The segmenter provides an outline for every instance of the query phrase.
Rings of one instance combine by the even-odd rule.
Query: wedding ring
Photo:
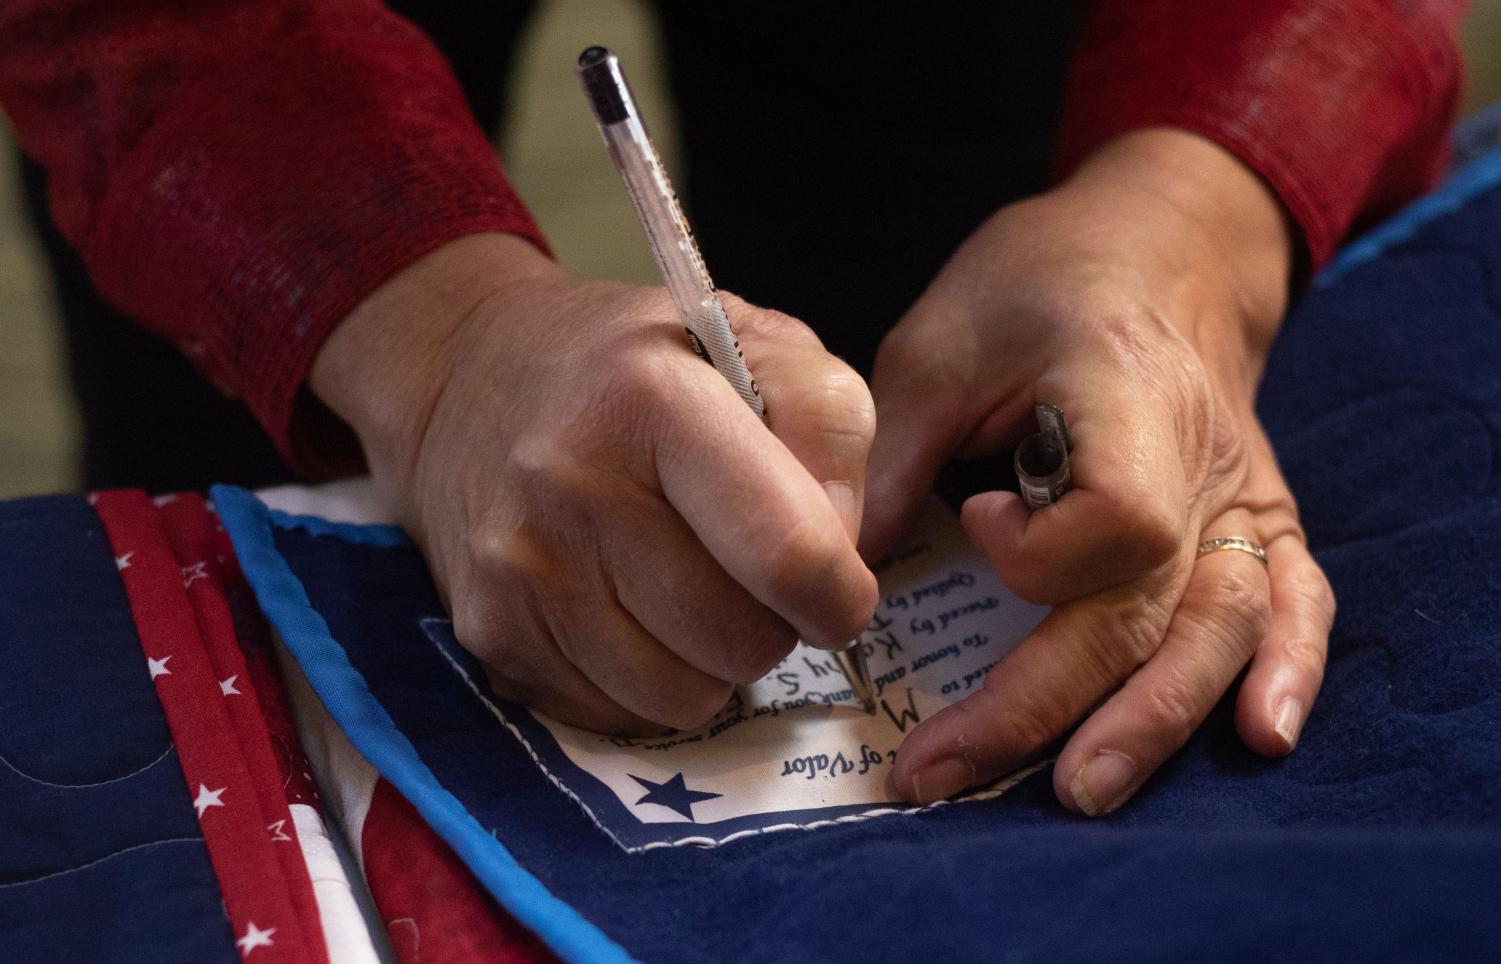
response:
[[[1244,552],[1254,556],[1265,566],[1269,565],[1267,555],[1264,548],[1260,544],[1241,537],[1223,537],[1205,540],[1198,545],[1197,556],[1201,557],[1212,552],[1224,550],[1230,550]]]

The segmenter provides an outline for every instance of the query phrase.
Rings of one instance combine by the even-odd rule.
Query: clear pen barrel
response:
[[[743,357],[680,205],[640,115],[616,58],[603,48],[589,48],[579,59],[579,74],[605,142],[645,230],[664,281],[695,343],[694,348],[719,370],[757,415],[764,416],[764,405]]]

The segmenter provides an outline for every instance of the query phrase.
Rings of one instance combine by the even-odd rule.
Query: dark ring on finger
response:
[[[1254,556],[1265,566],[1270,566],[1265,549],[1259,544],[1251,540],[1239,537],[1220,537],[1206,540],[1200,543],[1197,550],[1197,558],[1216,551],[1229,550],[1244,552]]]

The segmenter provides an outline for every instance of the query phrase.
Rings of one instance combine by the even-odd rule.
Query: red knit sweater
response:
[[[48,167],[54,219],[81,253],[102,293],[142,324],[177,342],[212,380],[243,398],[281,448],[290,454],[293,405],[313,358],[331,329],[390,274],[447,240],[479,231],[513,232],[542,243],[538,229],[511,188],[440,55],[420,32],[372,0],[0,0],[0,98],[26,151]],[[1063,171],[1115,134],[1150,125],[1172,125],[1199,132],[1231,149],[1264,177],[1292,212],[1314,266],[1326,259],[1356,219],[1386,210],[1432,181],[1444,162],[1446,129],[1456,100],[1460,71],[1453,35],[1464,0],[1097,0],[1072,67],[1059,155]]]

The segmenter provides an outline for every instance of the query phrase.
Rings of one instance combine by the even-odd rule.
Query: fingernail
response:
[[[1301,701],[1294,697],[1286,697],[1279,703],[1274,722],[1274,730],[1287,743],[1289,751],[1296,746],[1304,716],[1304,709]]]
[[[1076,772],[1070,784],[1070,791],[1077,805],[1087,816],[1097,816],[1110,813],[1123,803],[1130,791],[1137,774],[1136,763],[1128,756],[1117,751],[1101,750]]]
[[[823,488],[829,501],[842,521],[852,541],[857,537],[860,525],[861,507],[857,502],[853,486],[847,481],[835,481],[823,482]]]
[[[929,803],[949,797],[968,787],[974,781],[974,770],[967,762],[960,759],[948,758],[926,764],[912,774],[913,794],[920,803]]]

